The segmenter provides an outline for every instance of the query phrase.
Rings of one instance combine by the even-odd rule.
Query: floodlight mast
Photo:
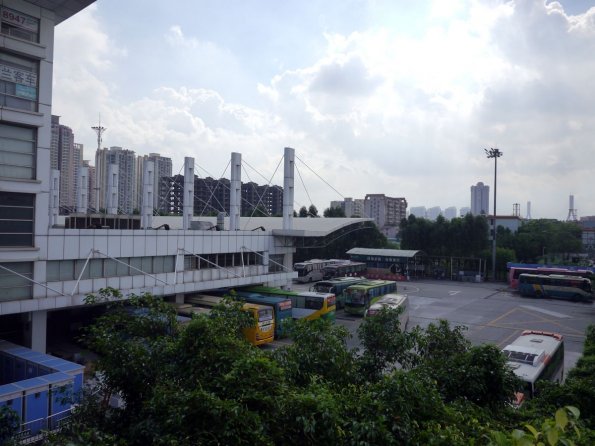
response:
[[[492,232],[492,278],[495,283],[496,280],[496,241],[497,237],[496,235],[497,231],[496,208],[497,186],[497,159],[503,155],[503,152],[496,148],[492,148],[484,150],[488,159],[493,158],[495,163],[494,176],[494,204]]]

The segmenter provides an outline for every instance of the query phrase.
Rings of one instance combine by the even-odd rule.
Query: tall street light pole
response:
[[[492,235],[493,239],[492,252],[492,276],[494,281],[496,281],[496,234],[497,230],[496,213],[496,196],[497,188],[496,184],[497,178],[497,159],[504,154],[499,149],[495,148],[491,148],[489,149],[484,149],[485,152],[488,159],[493,158],[495,162],[494,177],[494,205]]]

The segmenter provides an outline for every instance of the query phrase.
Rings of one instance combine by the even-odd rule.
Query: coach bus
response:
[[[336,299],[336,305],[337,309],[341,309],[344,307],[345,297],[345,290],[350,286],[368,280],[364,277],[338,277],[333,279],[320,281],[314,284],[309,290],[321,293],[331,293],[335,295]]]
[[[528,274],[524,273],[519,276],[519,282],[518,289],[521,296],[528,297],[540,297],[560,299],[565,299],[586,302],[593,302],[593,297],[592,282],[588,278],[555,274],[548,275],[538,274]]]
[[[377,280],[366,280],[350,286],[345,291],[345,312],[352,314],[363,316],[366,310],[381,297],[390,293],[396,292],[397,288],[397,284],[395,281]]]
[[[298,292],[263,286],[252,286],[244,288],[246,291],[260,294],[287,298],[291,299],[292,305],[292,317],[295,319],[301,319],[312,320],[320,318],[335,321],[336,301],[335,293],[325,292]]]
[[[584,269],[567,269],[563,267],[550,267],[528,266],[511,266],[508,275],[508,279],[510,288],[517,290],[519,283],[519,278],[521,274],[537,274],[542,275],[553,274],[576,277],[584,277],[592,280],[594,276],[592,271]]]
[[[409,301],[407,295],[395,294],[386,294],[379,299],[367,309],[364,315],[366,317],[372,317],[380,313],[382,309],[401,310],[399,317],[400,327],[402,331],[405,331],[409,320]]]
[[[343,277],[362,276],[365,274],[367,268],[367,264],[362,262],[355,262],[347,260],[335,260],[332,264],[324,266],[322,271],[323,275],[323,280],[327,280],[335,278]]]
[[[273,316],[273,310],[271,306],[249,303],[243,303],[242,310],[249,312],[252,316],[254,324],[242,330],[244,336],[252,345],[261,345],[272,342],[274,338],[275,324]],[[194,295],[186,298],[186,303],[192,305],[190,308],[186,307],[180,307],[177,313],[187,315],[209,313],[213,307],[223,304],[223,297],[204,295]]]
[[[300,283],[313,282],[318,281],[323,279],[323,268],[334,263],[334,261],[330,260],[313,259],[308,261],[300,262],[294,264],[294,271],[298,272],[298,276],[295,280]]]
[[[562,335],[550,332],[526,330],[511,344],[506,346],[503,351],[507,359],[507,364],[523,382],[523,390],[516,395],[516,405],[520,405],[526,399],[531,398],[535,395],[536,383],[541,380],[547,380],[562,383],[564,375],[564,344]]]

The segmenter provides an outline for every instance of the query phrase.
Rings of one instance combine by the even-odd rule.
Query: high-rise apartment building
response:
[[[60,120],[59,116],[52,115],[51,122],[50,168],[60,170],[60,212],[68,214],[74,211],[77,203],[76,191],[78,190],[78,176],[81,165],[83,145],[74,142],[74,134],[70,127],[60,124]]]
[[[83,160],[82,166],[88,168],[88,184],[87,188],[88,192],[88,200],[87,207],[91,209],[91,210],[95,210],[96,200],[96,195],[97,191],[96,189],[95,170],[95,166],[91,165],[89,160]]]
[[[135,189],[136,191],[134,209],[140,209],[143,183],[144,167],[145,162],[150,161],[154,162],[154,185],[152,193],[153,199],[153,207],[154,211],[167,213],[167,203],[164,197],[160,195],[160,186],[163,181],[167,184],[168,179],[172,177],[172,158],[164,157],[157,153],[151,153],[148,155],[138,156],[136,160],[136,168]]]
[[[441,214],[442,216],[442,211],[441,207],[437,206],[435,206],[427,209],[426,213],[426,217],[427,219],[435,221]]]
[[[344,212],[347,218],[357,217],[361,218],[364,217],[364,199],[354,199],[350,197],[347,197],[343,200],[339,201],[331,201],[330,206],[332,208],[341,208]]]
[[[411,207],[409,213],[414,216],[418,218],[426,218],[426,207],[424,206],[419,206],[415,207]]]
[[[109,179],[110,165],[117,165],[117,205],[118,213],[128,214],[132,214],[134,210],[138,210],[138,205],[139,201],[137,198],[138,192],[136,188],[136,157],[134,151],[125,149],[121,147],[113,146],[114,147],[99,149],[96,153],[95,176],[98,192],[96,199],[98,203],[97,209],[107,209],[109,202],[109,185],[114,183]]]
[[[393,237],[397,234],[401,220],[407,218],[407,202],[405,198],[398,198],[388,197],[383,194],[367,194],[364,200],[364,213],[366,217],[373,218],[380,231],[389,237]]]
[[[481,182],[476,183],[478,184],[471,186],[471,214],[476,215],[489,215],[489,186],[485,185]]]
[[[257,209],[264,211],[267,216],[275,216],[282,215],[282,210],[283,191],[282,187],[274,185],[259,185],[253,182],[242,183],[242,196],[241,211],[242,215],[251,215]]]
[[[443,213],[444,218],[448,220],[451,220],[457,217],[457,208],[453,206],[449,206],[451,207],[446,208]]]

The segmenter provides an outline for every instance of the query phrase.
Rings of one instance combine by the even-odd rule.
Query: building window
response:
[[[8,301],[22,299],[32,298],[32,282],[27,279],[32,279],[33,273],[33,262],[14,262],[12,263],[0,263],[3,268],[0,268],[0,301]]]
[[[36,129],[11,125],[0,123],[0,177],[24,179],[35,179],[36,151]]]
[[[34,220],[34,202],[35,196],[32,194],[0,192],[0,246],[4,247],[17,246],[33,246]]]
[[[284,271],[283,263],[284,265],[284,255],[282,254],[273,254],[269,255],[269,273],[273,273],[282,272]]]
[[[34,42],[39,42],[39,19],[5,7],[1,7],[0,11],[1,27],[1,33],[13,37]]]
[[[37,103],[38,95],[37,91],[39,64],[37,61],[6,53],[0,52],[0,106],[4,106],[27,111],[37,111]]]

